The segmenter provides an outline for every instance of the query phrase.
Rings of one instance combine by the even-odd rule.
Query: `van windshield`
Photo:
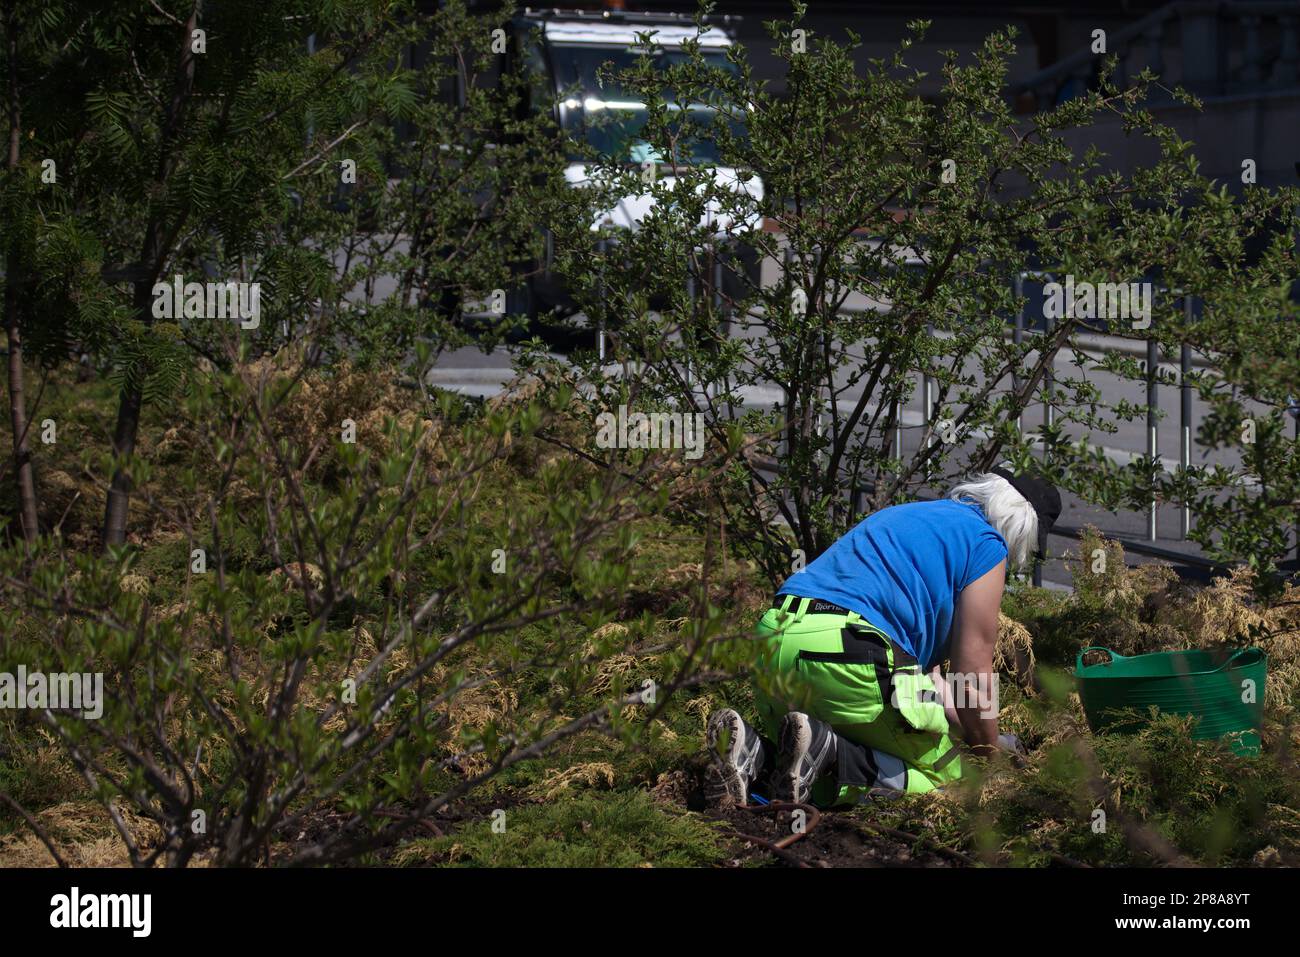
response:
[[[704,165],[715,164],[718,160],[716,144],[698,136],[685,138],[690,144],[678,157],[670,158],[655,152],[639,134],[647,121],[644,104],[625,92],[611,79],[602,84],[599,77],[602,66],[610,64],[609,71],[614,73],[634,65],[645,52],[623,46],[587,44],[552,44],[550,51],[559,92],[567,94],[562,103],[562,125],[566,131],[584,140],[602,154],[622,158],[627,162],[638,164],[652,158],[658,162],[687,161]],[[689,125],[706,128],[712,125],[715,111],[701,104],[689,104]],[[659,70],[688,61],[688,56],[678,49],[662,48],[654,56]],[[735,67],[726,60],[725,51],[714,48],[701,51],[705,64],[735,74]],[[743,134],[743,126],[733,121],[732,128],[737,135]],[[665,99],[672,105],[674,98],[670,90],[664,90]]]

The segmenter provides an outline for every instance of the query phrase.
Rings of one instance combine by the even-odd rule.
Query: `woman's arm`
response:
[[[964,691],[953,705],[956,719],[962,730],[962,736],[975,753],[990,753],[998,744],[997,704],[995,699],[990,707],[980,705],[982,688],[986,704],[996,686],[993,670],[993,660],[998,631],[998,618],[1005,581],[1006,563],[1002,562],[966,587],[960,595],[956,612],[957,625],[950,652],[951,671]]]
[[[955,708],[950,688],[940,666],[937,666],[928,674],[940,697],[950,726],[950,734],[955,737],[962,738],[964,733]]]

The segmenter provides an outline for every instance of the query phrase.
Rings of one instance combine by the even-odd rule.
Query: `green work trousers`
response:
[[[922,672],[917,661],[893,645],[887,636],[856,613],[809,613],[810,599],[781,595],[780,605],[765,612],[755,631],[767,646],[754,684],[763,733],[774,741],[781,718],[794,709],[829,724],[841,739],[834,781],[826,777],[813,788],[814,803],[824,806],[859,802],[874,787],[916,793],[926,792],[958,779],[962,773],[959,752],[951,739],[942,701],[929,676]]]

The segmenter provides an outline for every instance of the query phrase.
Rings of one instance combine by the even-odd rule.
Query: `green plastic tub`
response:
[[[1163,652],[1123,657],[1105,647],[1091,646],[1079,651],[1075,673],[1086,718],[1093,732],[1131,733],[1146,725],[1152,705],[1164,713],[1196,716],[1193,738],[1214,739],[1230,736],[1227,742],[1238,755],[1258,755],[1268,658],[1257,648]],[[1084,666],[1082,658],[1090,651],[1106,652],[1110,661]]]

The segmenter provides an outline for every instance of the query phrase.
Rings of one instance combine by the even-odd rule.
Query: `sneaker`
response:
[[[779,738],[779,754],[774,782],[774,795],[777,799],[794,803],[806,803],[810,797],[813,785],[818,779],[835,767],[837,755],[838,737],[828,725],[799,712],[790,712],[782,721]]]
[[[710,757],[710,764],[706,787],[706,799],[713,807],[729,801],[737,805],[749,804],[750,786],[764,770],[764,752],[763,741],[759,733],[745,722],[734,709],[722,709],[711,714],[708,721],[706,739]]]

